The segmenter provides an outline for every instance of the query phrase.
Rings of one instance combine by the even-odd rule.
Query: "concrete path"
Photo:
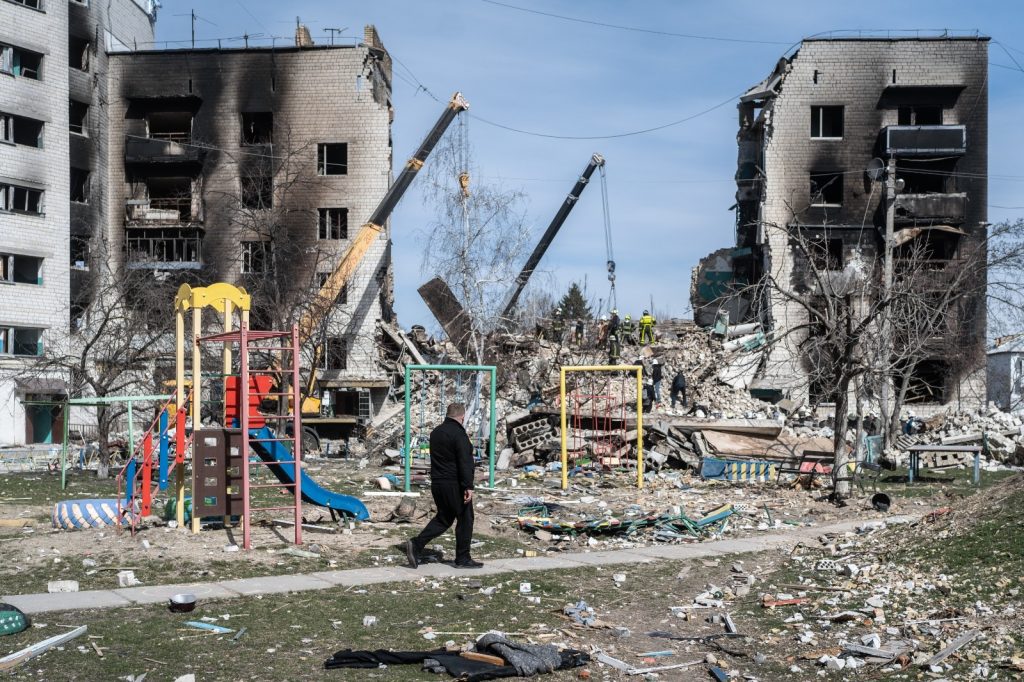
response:
[[[479,570],[461,570],[445,564],[425,564],[414,570],[403,566],[391,566],[229,580],[214,582],[149,586],[70,593],[11,595],[0,596],[0,601],[12,604],[30,615],[57,611],[123,607],[143,604],[166,603],[171,596],[180,593],[193,593],[200,599],[226,599],[269,594],[276,594],[385,583],[414,581],[424,577],[468,577],[575,568],[600,565],[640,564],[666,560],[683,561],[728,554],[754,553],[794,545],[799,542],[814,539],[825,533],[840,533],[854,530],[866,520],[856,520],[824,526],[798,527],[788,531],[742,538],[676,545],[659,545],[619,550],[561,554],[539,557],[490,560]],[[888,517],[889,522],[908,522],[911,517]]]

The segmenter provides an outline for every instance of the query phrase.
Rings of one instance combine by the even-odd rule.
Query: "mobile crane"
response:
[[[373,242],[380,235],[384,225],[434,148],[458,114],[468,109],[469,105],[460,92],[456,92],[450,99],[441,115],[377,206],[366,223],[362,225],[317,293],[312,303],[303,314],[298,323],[299,342],[304,344],[310,340],[334,304],[338,296],[359,266]],[[302,417],[319,418],[321,411],[321,399],[316,393],[318,369],[323,353],[323,345],[318,341],[314,346],[314,358],[311,364],[301,406]]]

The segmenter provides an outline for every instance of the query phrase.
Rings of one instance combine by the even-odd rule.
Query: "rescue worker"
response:
[[[608,346],[609,360],[608,365],[615,365],[619,364],[620,352],[620,344],[618,334],[616,331],[612,330],[609,334]]]
[[[552,334],[552,340],[560,344],[561,344],[564,338],[565,326],[565,322],[561,308],[560,308],[555,311],[551,326]]]
[[[583,319],[577,319],[575,326],[575,342],[578,347],[582,347],[584,339],[585,329],[585,325]]]
[[[609,320],[607,315],[602,315],[598,324],[597,333],[596,345],[604,345],[607,341],[607,337],[609,329]]]
[[[611,316],[609,322],[608,328],[610,333],[618,334],[620,327],[620,320],[617,309],[613,309],[611,312]]]
[[[681,401],[683,409],[687,406],[686,387],[686,382],[685,377],[682,371],[679,371],[675,376],[672,382],[670,390],[671,407],[674,408],[676,404],[677,398],[681,396]]]
[[[632,345],[636,345],[636,335],[635,337],[636,328],[629,314],[626,314],[622,323],[622,337],[624,342]]]
[[[661,403],[661,386],[663,369],[658,360],[654,359],[652,362],[651,378],[654,392],[654,401],[657,405]]]
[[[640,335],[640,344],[643,345],[653,343],[654,339],[654,328],[657,320],[650,314],[648,310],[644,310],[639,323]]]

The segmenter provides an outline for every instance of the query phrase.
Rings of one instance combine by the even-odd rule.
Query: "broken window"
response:
[[[344,208],[319,208],[319,223],[318,238],[321,240],[340,240],[348,238],[347,220],[348,216],[348,209]]]
[[[247,241],[241,243],[242,254],[241,271],[244,274],[264,274],[270,272],[271,264],[271,246],[270,242],[262,241]]]
[[[90,44],[88,40],[69,35],[69,67],[85,72],[89,71]]]
[[[272,112],[244,112],[241,114],[242,120],[242,144],[249,145],[272,144],[273,116]]]
[[[72,235],[70,241],[70,264],[73,268],[81,270],[88,270],[89,264],[90,240],[87,236]]]
[[[343,305],[348,303],[348,285],[344,283],[335,298],[335,304]],[[331,274],[332,273],[322,272],[318,274],[318,285],[320,289],[323,289],[326,285]]]
[[[16,185],[0,184],[0,211],[8,211],[38,215],[42,215],[42,204],[43,194],[42,190],[28,188]]]
[[[843,202],[843,174],[836,172],[811,172],[810,177],[810,206],[841,206]]]
[[[325,340],[324,351],[323,369],[328,370],[343,370],[347,368],[348,344],[346,338],[336,337],[330,337]]]
[[[273,208],[273,179],[265,175],[253,175],[242,178],[242,206],[249,209],[264,210]]]
[[[0,354],[30,356],[39,356],[43,354],[42,329],[11,327],[0,328]]]
[[[900,106],[898,109],[898,125],[941,125],[943,121],[942,107],[933,105],[921,105],[919,106]]]
[[[43,55],[35,52],[12,46],[0,44],[0,72],[4,72],[17,77],[22,77],[37,80],[41,80],[41,67]]]
[[[318,144],[318,175],[347,175],[347,143]]]
[[[808,255],[813,267],[820,271],[840,271],[844,268],[843,240],[839,238],[831,238],[817,237],[807,240]]]
[[[193,118],[192,112],[184,112],[158,112],[150,113],[146,116],[147,130],[148,137],[155,139],[161,139],[186,144],[191,142]]]
[[[20,145],[41,148],[43,144],[43,122],[33,119],[17,115],[0,113],[0,141]]]
[[[193,180],[188,177],[152,177],[146,179],[146,194],[148,198],[148,207],[144,208],[141,218],[146,221],[181,222],[188,222],[201,219],[198,198],[195,207],[193,201]]]
[[[10,0],[13,2],[17,3],[33,9],[42,10],[42,0]]]
[[[844,134],[844,106],[811,106],[811,137],[823,139],[841,139]]]
[[[950,370],[948,364],[942,360],[930,358],[918,361],[907,379],[907,387],[905,400],[906,404],[925,403],[940,403],[945,402],[946,388],[946,379]]]
[[[905,182],[900,194],[922,194],[956,192],[957,178],[956,170],[957,158],[952,158],[934,160],[916,160],[902,159],[898,162],[897,176]]]
[[[82,135],[88,135],[88,121],[89,105],[75,100],[70,100],[69,105],[69,128],[70,132]]]
[[[0,254],[0,281],[8,283],[42,285],[42,268],[43,258],[11,254]]]
[[[70,170],[70,201],[78,203],[88,203],[89,199],[90,181],[90,171],[72,167]]]

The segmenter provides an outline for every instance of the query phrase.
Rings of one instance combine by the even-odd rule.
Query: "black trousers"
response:
[[[433,481],[431,487],[432,496],[437,510],[436,514],[418,536],[411,541],[419,554],[429,543],[456,523],[456,562],[470,559],[470,546],[472,538],[474,518],[474,507],[472,502],[466,504],[463,500],[463,490],[456,481]]]

